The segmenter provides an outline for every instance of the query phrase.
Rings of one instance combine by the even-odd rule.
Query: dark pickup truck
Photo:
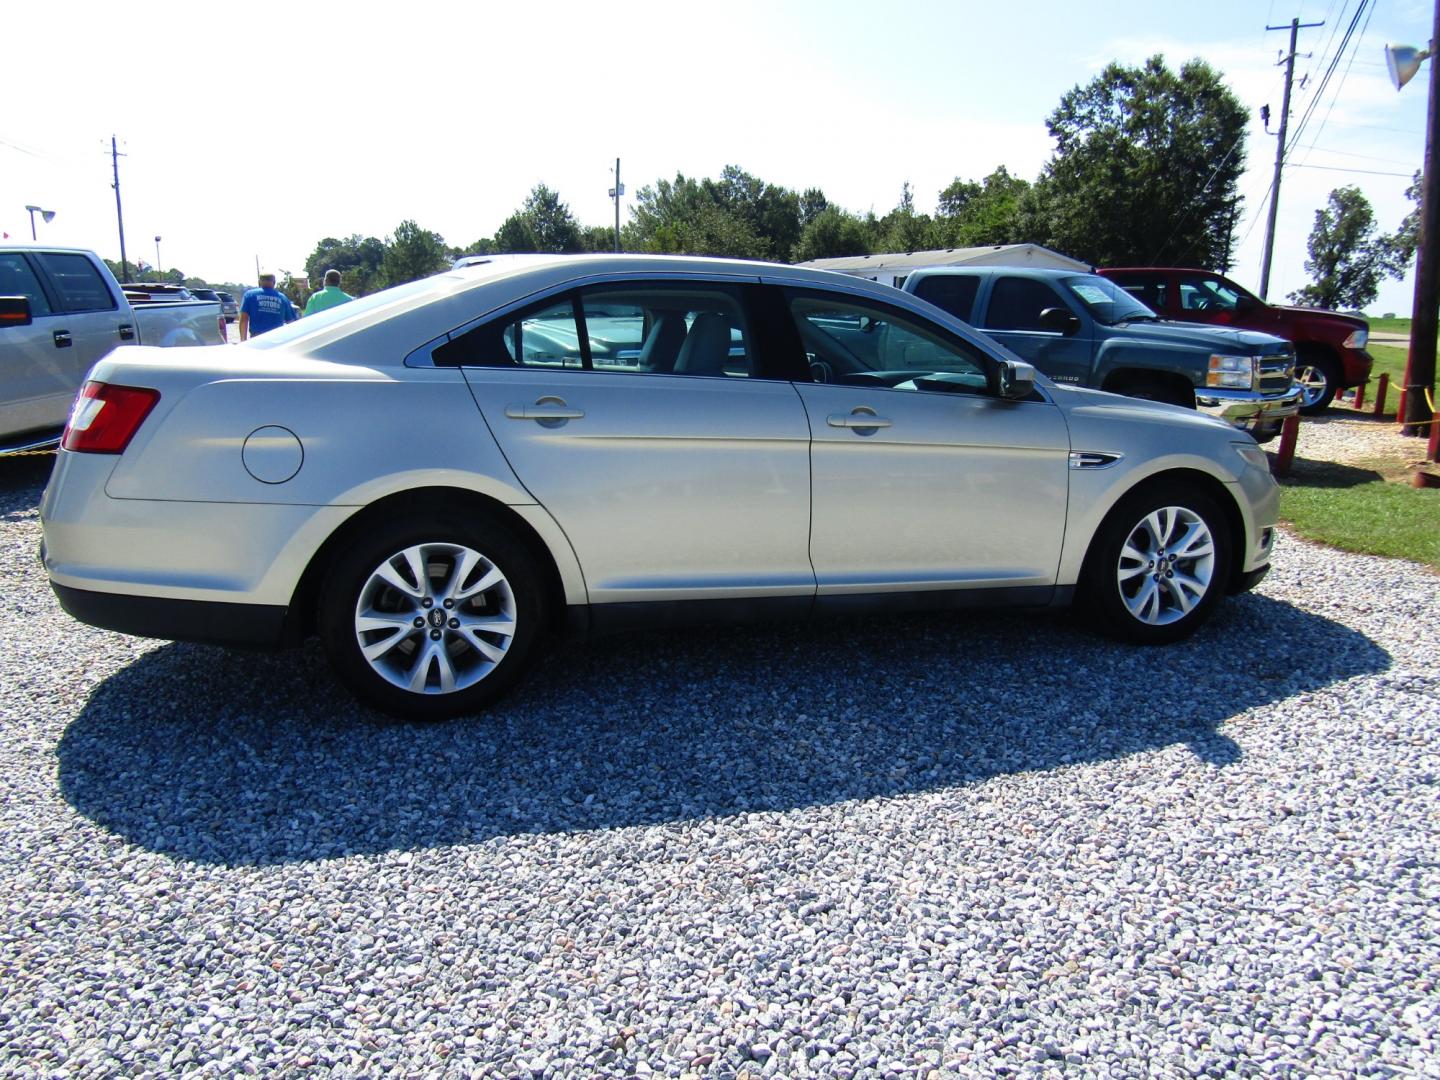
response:
[[[903,282],[903,290],[930,302],[979,329],[1056,381],[1189,407],[1229,420],[1263,443],[1276,436],[1284,419],[1298,411],[1302,395],[1293,378],[1294,348],[1289,342],[1269,334],[1161,321],[1153,311],[1104,277],[1067,270],[995,266],[930,268],[915,271]]]
[[[1267,304],[1226,277],[1210,271],[1173,268],[1110,268],[1097,271],[1148,305],[1163,318],[1266,332],[1293,342],[1297,352],[1296,378],[1303,392],[1302,412],[1308,415],[1323,412],[1338,391],[1366,383],[1374,361],[1367,351],[1368,324],[1362,319],[1330,311]]]

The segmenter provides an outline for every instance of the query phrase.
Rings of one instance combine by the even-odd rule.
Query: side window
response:
[[[793,292],[790,307],[810,364],[811,378],[817,382],[943,392],[983,393],[989,391],[989,366],[981,352],[915,315],[867,301],[820,294]]]
[[[449,366],[577,368],[585,367],[574,303],[569,295],[562,299],[546,301],[541,305],[482,324],[454,337],[433,351],[432,358],[435,364]]]
[[[593,369],[598,371],[726,377],[749,377],[754,371],[752,340],[738,293],[727,287],[698,284],[639,283],[595,286],[582,290],[581,302]]]
[[[29,301],[33,318],[50,314],[51,308],[38,279],[22,254],[16,253],[0,254],[0,296],[25,296]]]
[[[974,304],[980,279],[974,276],[946,275],[933,276],[922,279],[915,288],[914,295],[935,305],[950,314],[968,323],[972,318]]]
[[[88,257],[71,253],[39,253],[38,257],[59,293],[58,300],[61,311],[73,313],[116,309],[116,301],[102,277]]]
[[[1236,308],[1238,297],[1232,290],[1209,278],[1180,278],[1179,283],[1179,293],[1183,310],[1204,311],[1232,311]]]
[[[996,281],[991,293],[985,323],[986,328],[1006,330],[1041,331],[1040,313],[1047,308],[1065,305],[1053,288],[1046,282],[1034,279],[1003,276]]]

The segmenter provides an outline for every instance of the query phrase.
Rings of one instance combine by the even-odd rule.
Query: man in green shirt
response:
[[[324,287],[310,296],[303,313],[307,316],[337,305],[349,302],[354,298],[339,288],[341,276],[338,270],[328,269],[324,275]]]

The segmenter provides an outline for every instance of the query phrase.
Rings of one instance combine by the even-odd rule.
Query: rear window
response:
[[[52,281],[58,294],[59,310],[70,313],[116,309],[116,301],[99,272],[88,257],[80,254],[45,252],[37,255]]]
[[[922,279],[914,289],[914,295],[935,305],[955,317],[969,323],[971,319],[979,282],[979,277],[951,275],[937,275]]]

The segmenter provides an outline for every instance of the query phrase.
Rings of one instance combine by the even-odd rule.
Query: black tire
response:
[[[1304,396],[1300,411],[1302,415],[1316,415],[1325,412],[1339,388],[1339,383],[1343,376],[1339,363],[1332,357],[1311,352],[1304,352],[1297,356],[1295,370],[1295,380],[1301,385]]]
[[[1195,408],[1194,390],[1187,388],[1182,390],[1179,386],[1160,379],[1142,379],[1124,385],[1119,390],[1124,396],[1163,403],[1191,409]]]
[[[410,719],[434,720],[479,712],[509,691],[522,675],[541,634],[546,613],[541,575],[527,546],[500,522],[469,512],[429,512],[380,525],[346,548],[329,567],[320,591],[317,621],[321,641],[338,678],[357,698],[389,714]],[[390,628],[363,631],[370,648],[387,648],[373,663],[363,652],[360,619],[362,599],[367,611],[394,622]],[[499,583],[457,600],[443,596],[447,589],[481,585],[494,570],[500,574]],[[379,573],[385,563],[398,579],[411,585],[416,595],[386,584]],[[465,568],[466,550],[480,557],[462,581],[453,581]],[[400,685],[412,671],[424,682],[421,690]],[[415,583],[412,565],[424,565],[426,583]],[[487,628],[508,622],[510,632],[492,632]],[[445,690],[442,684],[447,672],[457,688]],[[418,553],[413,563],[406,558],[406,551]]]
[[[1157,483],[1147,484],[1123,498],[1106,518],[1093,538],[1080,583],[1078,602],[1103,632],[1120,640],[1147,645],[1172,643],[1192,635],[1210,616],[1226,590],[1231,568],[1231,539],[1226,518],[1212,498],[1193,485]],[[1185,514],[1202,523],[1210,539],[1211,555],[1191,557],[1149,543],[1154,533],[1144,527],[1149,516],[1179,509],[1174,528],[1167,533],[1172,542],[1186,536],[1190,523]],[[1137,569],[1138,561],[1124,554],[1134,533],[1140,538],[1130,547],[1150,557],[1148,566]],[[1194,597],[1186,584],[1204,578],[1204,593]],[[1141,592],[1153,586],[1157,597],[1153,606],[1142,602]],[[1156,576],[1158,562],[1164,569]],[[1182,596],[1191,604],[1186,610]],[[1140,614],[1131,609],[1140,604]]]

